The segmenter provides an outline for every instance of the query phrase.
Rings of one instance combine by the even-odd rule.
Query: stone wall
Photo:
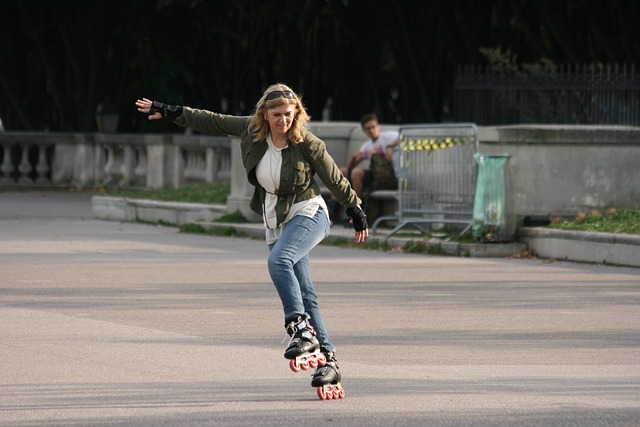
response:
[[[220,179],[230,179],[232,191],[227,207],[229,212],[239,211],[253,219],[258,220],[247,207],[253,190],[246,180],[239,153],[239,141],[233,138],[192,135],[97,134],[0,132],[0,188],[64,187],[87,188],[109,185],[154,188],[178,187],[186,182],[207,182]],[[490,155],[508,155],[516,215],[520,218],[527,215],[573,215],[578,212],[640,205],[640,128],[613,126],[518,125],[478,128],[481,152]],[[346,165],[349,157],[366,138],[357,122],[318,122],[311,125],[312,131],[326,142],[328,150],[340,166]]]
[[[520,217],[533,214],[570,215],[615,207],[640,206],[640,128],[614,126],[519,125],[513,126],[479,128],[480,149],[482,153],[508,155],[516,213]]]

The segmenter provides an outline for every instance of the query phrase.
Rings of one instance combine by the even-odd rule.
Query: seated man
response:
[[[372,173],[372,164],[371,160],[374,155],[383,155],[392,165],[395,170],[397,167],[393,154],[393,148],[397,146],[398,142],[398,132],[390,131],[380,133],[380,126],[376,115],[372,113],[364,116],[361,120],[361,125],[364,132],[369,138],[351,158],[348,163],[346,168],[341,168],[342,173],[347,177],[358,196],[362,199],[365,189],[370,188],[374,181],[374,177]],[[393,189],[393,183],[390,188],[385,189]]]

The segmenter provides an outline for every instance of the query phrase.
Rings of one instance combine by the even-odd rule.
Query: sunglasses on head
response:
[[[282,97],[289,99],[295,99],[295,95],[292,91],[286,90],[277,90],[271,92],[267,94],[265,98],[267,101],[276,99]]]

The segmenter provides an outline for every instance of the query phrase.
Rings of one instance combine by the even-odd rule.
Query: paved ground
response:
[[[377,252],[320,246],[312,254],[312,268],[325,318],[339,353],[348,398],[340,401],[318,401],[307,373],[293,374],[282,357],[284,333],[280,306],[265,269],[266,246],[261,241],[180,234],[173,228],[92,220],[89,194],[0,194],[0,426],[73,425],[289,425],[375,426],[566,425],[585,426],[638,425],[640,406],[640,269],[518,259],[453,258]]]

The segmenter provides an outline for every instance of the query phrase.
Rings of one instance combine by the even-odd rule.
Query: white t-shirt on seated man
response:
[[[397,166],[395,162],[395,158],[398,157],[393,149],[397,145],[398,135],[398,131],[386,131],[380,133],[377,139],[369,139],[361,146],[359,150],[363,155],[362,161],[358,164],[358,167],[364,170],[370,170],[370,163],[372,154],[386,154],[388,150],[391,152],[394,169],[397,174]]]
[[[365,189],[371,183],[370,164],[372,154],[384,154],[387,159],[393,162],[393,166],[397,177],[398,163],[399,158],[393,149],[398,145],[398,132],[392,131],[380,132],[380,126],[376,114],[367,114],[361,120],[362,130],[369,138],[350,159],[346,168],[341,168],[342,173],[349,179],[353,188],[361,199]]]

